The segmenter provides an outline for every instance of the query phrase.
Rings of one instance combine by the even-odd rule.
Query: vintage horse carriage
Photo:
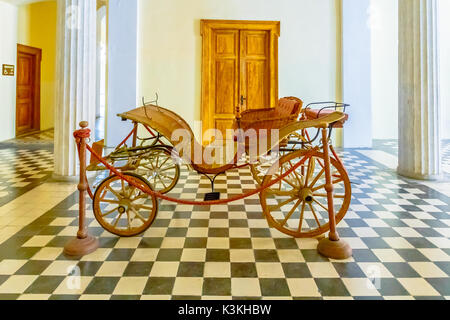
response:
[[[276,108],[237,112],[235,127],[238,131],[232,144],[236,151],[233,157],[225,159],[221,162],[210,163],[196,159],[196,149],[203,155],[209,149],[196,141],[189,125],[176,113],[153,104],[145,104],[141,107],[118,115],[124,121],[129,120],[134,123],[133,130],[113,152],[102,158],[103,143],[99,142],[87,147],[92,154],[87,170],[94,171],[109,171],[109,176],[95,188],[95,193],[89,192],[93,200],[94,215],[102,227],[114,234],[121,236],[135,236],[149,228],[156,216],[158,209],[158,198],[185,204],[210,205],[229,202],[259,193],[262,210],[270,226],[288,235],[299,238],[315,237],[330,231],[330,240],[338,239],[334,226],[344,217],[349,207],[351,198],[351,187],[348,174],[330,142],[332,128],[341,127],[347,119],[345,109],[348,105],[331,102],[312,104],[302,109],[303,101],[290,96],[280,100]],[[252,192],[227,199],[219,199],[218,193],[211,193],[202,201],[189,201],[171,198],[168,194],[176,185],[180,176],[180,167],[184,164],[210,179],[214,192],[214,182],[217,176],[231,170],[241,169],[248,166],[259,187]],[[265,143],[261,145],[253,159],[249,156],[250,144],[243,134],[249,130],[256,130],[258,143],[264,137]],[[179,140],[174,139],[174,134],[178,129],[187,132],[188,144],[180,148]],[[149,137],[141,137],[143,131],[148,132]],[[277,135],[273,138],[272,129],[276,129]],[[311,130],[318,130],[312,139]],[[131,139],[131,147],[125,144]]]

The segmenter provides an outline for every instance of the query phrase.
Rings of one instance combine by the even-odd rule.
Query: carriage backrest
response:
[[[303,101],[302,100],[295,97],[287,97],[279,99],[278,103],[274,111],[276,117],[280,117],[282,118],[290,116],[293,116],[298,117],[303,105]]]
[[[199,145],[195,139],[193,131],[187,122],[176,113],[165,108],[149,104],[143,107],[137,108],[127,112],[118,115],[119,117],[146,125],[156,131],[169,140],[172,145],[175,146],[181,142],[186,143],[190,142],[192,146]],[[184,132],[183,137],[188,136],[191,141],[185,141],[173,140],[173,137],[177,130],[184,130],[179,132]]]

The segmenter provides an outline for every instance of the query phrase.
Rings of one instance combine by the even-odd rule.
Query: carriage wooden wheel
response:
[[[146,230],[152,223],[157,213],[158,205],[156,197],[143,192],[137,188],[130,185],[116,175],[113,175],[104,180],[98,187],[94,195],[93,204],[94,215],[100,225],[108,231],[119,236],[129,237],[137,235]],[[135,183],[145,186],[152,189],[151,185],[144,179],[133,173],[123,173],[127,178]]]
[[[329,230],[329,220],[327,196],[325,189],[325,183],[324,154],[316,150],[311,157],[291,174],[284,178],[281,183],[263,191],[260,195],[262,208],[270,226],[274,227],[283,233],[298,238],[307,238],[319,236]],[[336,223],[340,222],[348,210],[351,199],[351,187],[348,175],[340,162],[332,158],[331,163],[332,182],[334,187],[334,206]],[[274,164],[263,181],[263,185],[267,185],[292,167],[305,156],[308,150],[298,150],[282,157],[279,162]]]
[[[277,151],[276,153],[272,152],[264,156],[259,157],[257,162],[250,164],[250,170],[254,180],[256,181],[258,185],[262,185],[263,181],[265,177],[269,172],[272,167],[276,162],[280,160],[280,158],[288,153],[284,151]],[[271,186],[276,188],[278,184],[274,186]]]
[[[172,155],[170,150],[160,147],[162,148],[153,148],[140,158],[138,167],[135,172],[139,175],[145,177],[152,185],[153,189],[163,194],[171,191],[177,185],[180,175],[180,167],[176,159]]]

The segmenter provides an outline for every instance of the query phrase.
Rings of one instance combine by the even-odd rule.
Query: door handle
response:
[[[248,100],[242,95],[241,96],[241,106],[245,105],[244,104],[244,101]]]

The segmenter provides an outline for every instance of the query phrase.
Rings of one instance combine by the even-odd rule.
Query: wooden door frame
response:
[[[271,90],[270,97],[270,107],[275,107],[278,99],[278,39],[280,35],[280,21],[224,20],[219,20],[201,19],[200,25],[202,40],[202,65],[201,80],[202,84],[201,95],[202,135],[208,128],[215,128],[211,123],[212,119],[212,112],[209,99],[209,94],[212,83],[210,78],[211,70],[211,58],[210,45],[204,45],[211,43],[212,30],[225,30],[230,29],[270,31],[270,68],[271,72],[270,81],[270,86]]]
[[[34,65],[36,68],[34,73],[33,86],[34,90],[33,91],[33,130],[29,132],[41,130],[40,129],[40,105],[41,71],[42,49],[20,44],[17,44],[17,76],[19,72],[19,53],[23,53],[28,54],[34,56]],[[16,104],[16,137],[18,133],[17,130],[18,126],[17,107],[17,101]],[[18,92],[18,80],[16,77],[16,99]],[[27,134],[26,132],[22,134]]]

